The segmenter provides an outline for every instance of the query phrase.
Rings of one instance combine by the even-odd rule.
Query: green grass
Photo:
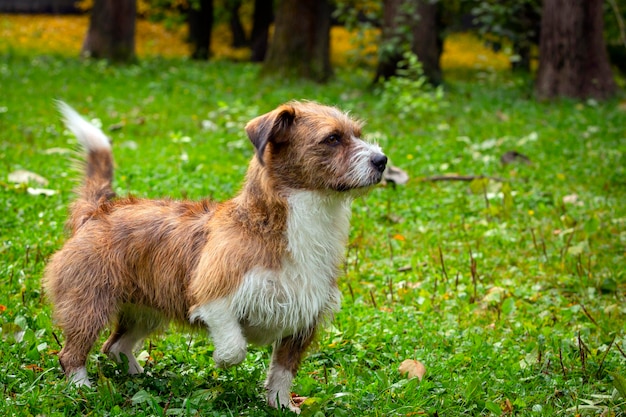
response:
[[[46,259],[63,244],[66,211],[79,175],[72,171],[72,154],[49,152],[55,148],[74,149],[74,140],[62,127],[51,100],[60,97],[91,118],[99,118],[114,142],[116,192],[136,195],[226,199],[237,191],[252,151],[243,131],[244,122],[290,99],[310,99],[338,105],[367,122],[366,131],[383,146],[393,163],[411,174],[406,186],[380,186],[354,204],[351,238],[340,286],[344,295],[343,308],[308,355],[295,382],[294,391],[309,397],[302,415],[328,416],[457,415],[583,416],[625,414],[626,340],[626,112],[618,101],[538,103],[531,98],[529,80],[493,73],[449,74],[445,101],[439,110],[400,116],[396,109],[382,106],[380,96],[366,88],[369,74],[340,72],[330,85],[258,79],[258,66],[220,62],[206,64],[175,60],[146,60],[136,66],[120,67],[63,58],[0,55],[0,343],[0,415],[204,415],[281,415],[265,405],[262,384],[269,357],[269,348],[251,348],[245,363],[233,370],[214,370],[211,341],[203,334],[188,334],[174,329],[148,339],[142,349],[150,355],[143,377],[126,377],[120,368],[94,349],[88,370],[97,388],[76,390],[64,382],[56,357],[63,334],[50,322],[51,308],[42,293],[40,281]],[[8,174],[22,168],[48,178],[48,185],[28,185],[58,191],[50,196],[28,194],[27,186],[9,183]],[[424,380],[406,379],[397,369],[404,359],[418,359],[428,368]],[[497,177],[505,181],[423,181],[426,177],[451,173]],[[500,165],[500,155],[514,149],[530,157],[532,164]]]

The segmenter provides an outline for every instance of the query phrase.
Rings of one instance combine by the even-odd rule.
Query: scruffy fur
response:
[[[108,137],[61,101],[58,105],[66,124],[86,150],[86,178],[71,206],[68,227],[71,237],[49,262],[44,275],[45,290],[54,305],[54,320],[64,330],[65,344],[58,357],[66,376],[77,385],[89,385],[85,361],[100,332],[111,323],[115,325],[102,350],[120,362],[126,356],[130,374],[144,372],[132,354],[134,347],[149,334],[172,320],[208,329],[213,340],[215,364],[220,367],[234,366],[244,360],[248,343],[273,344],[274,349],[266,383],[269,405],[299,411],[290,396],[290,387],[304,353],[320,321],[331,316],[339,308],[340,296],[336,282],[348,235],[351,199],[380,181],[387,159],[378,146],[361,141],[361,124],[335,108],[308,102],[290,102],[249,122],[245,129],[257,153],[251,161],[243,188],[237,196],[227,202],[152,200],[130,197],[116,198],[112,187],[113,161]]]

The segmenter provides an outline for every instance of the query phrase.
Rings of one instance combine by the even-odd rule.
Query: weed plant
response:
[[[249,416],[282,415],[265,405],[262,383],[269,358],[269,348],[250,348],[246,362],[232,370],[214,370],[211,340],[204,334],[190,334],[175,328],[149,338],[139,349],[145,375],[126,377],[123,369],[94,350],[87,368],[96,388],[75,389],[64,381],[56,358],[64,337],[51,321],[51,311],[40,282],[46,260],[65,241],[64,224],[72,191],[81,175],[73,167],[75,139],[65,131],[54,108],[53,99],[63,99],[102,126],[114,142],[116,193],[148,197],[227,199],[237,193],[253,151],[242,128],[248,120],[290,99],[307,99],[340,106],[366,121],[367,137],[380,143],[394,164],[410,174],[407,185],[382,184],[354,203],[352,230],[340,284],[344,297],[342,310],[320,334],[295,381],[294,392],[308,397],[301,414],[311,416],[454,416],[475,415],[560,416],[623,415],[626,402],[626,260],[626,110],[620,101],[536,103],[527,79],[494,72],[446,73],[445,105],[434,111],[399,112],[381,104],[380,96],[367,88],[368,74],[339,72],[335,80],[326,86],[258,77],[259,67],[250,64],[221,62],[198,63],[175,59],[145,59],[136,65],[120,67],[68,58],[7,53],[0,57],[0,334],[0,416],[139,416],[150,415]],[[424,379],[409,379],[397,370],[404,359],[418,359],[427,369]],[[17,184],[13,174],[22,169],[45,178]],[[512,162],[503,165],[501,158],[506,152]]]

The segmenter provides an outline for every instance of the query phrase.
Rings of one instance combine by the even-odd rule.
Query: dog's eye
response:
[[[339,135],[335,134],[331,134],[323,140],[323,143],[327,145],[334,146],[336,146],[340,144],[341,143],[341,139]]]

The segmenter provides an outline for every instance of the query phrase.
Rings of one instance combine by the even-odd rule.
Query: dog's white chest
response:
[[[243,284],[234,295],[231,305],[243,324],[246,335],[250,342],[264,344],[271,342],[283,336],[307,330],[321,318],[330,315],[339,308],[340,294],[335,283],[338,267],[343,258],[349,229],[350,201],[343,198],[325,198],[314,192],[300,191],[288,197],[289,207],[286,235],[288,252],[279,270],[269,270],[261,268],[254,268],[245,275]]]

